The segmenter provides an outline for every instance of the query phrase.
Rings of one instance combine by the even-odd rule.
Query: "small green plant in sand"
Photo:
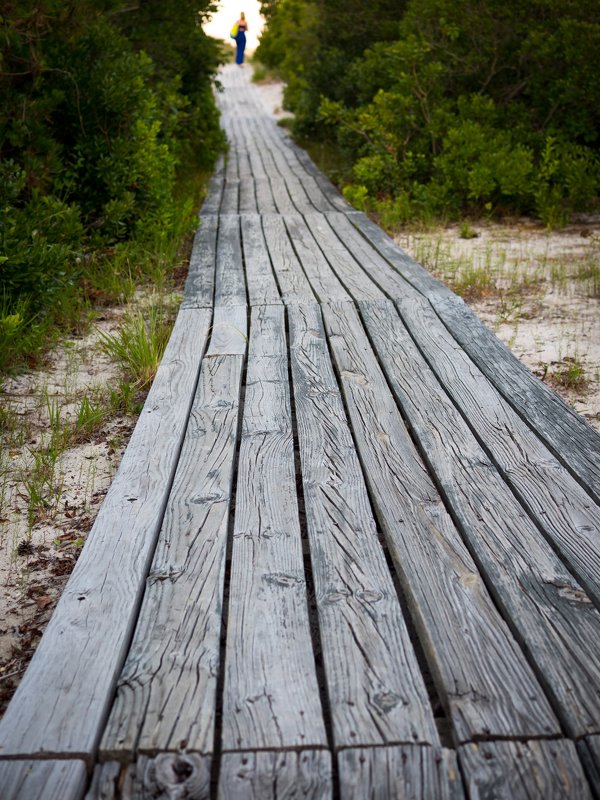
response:
[[[134,384],[138,390],[149,386],[155,375],[161,360],[171,331],[173,311],[170,305],[161,301],[151,305],[144,311],[138,311],[130,315],[116,334],[100,333],[102,350],[119,364],[123,372]]]
[[[461,222],[459,233],[460,238],[468,240],[476,238],[480,235],[478,233],[467,221]]]
[[[570,390],[577,390],[584,389],[588,383],[588,377],[585,369],[580,360],[576,357],[571,357],[565,356],[556,369],[551,369],[550,365],[544,363],[544,378],[555,386],[561,387]]]

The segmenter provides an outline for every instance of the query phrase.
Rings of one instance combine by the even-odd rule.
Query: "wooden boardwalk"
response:
[[[305,155],[272,123],[245,71],[232,67],[223,71],[222,118],[231,146],[202,210],[183,302],[169,346],[120,469],[38,650],[0,726],[0,796],[2,800],[231,799],[457,800],[599,798],[600,782],[600,436],[523,367],[453,294],[404,254],[367,217],[350,209]]]

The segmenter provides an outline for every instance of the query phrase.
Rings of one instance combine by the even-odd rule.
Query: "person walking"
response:
[[[236,64],[242,66],[244,62],[244,53],[246,45],[246,33],[248,30],[248,25],[245,17],[245,13],[241,12],[240,18],[237,24],[237,33],[235,38],[236,44]]]

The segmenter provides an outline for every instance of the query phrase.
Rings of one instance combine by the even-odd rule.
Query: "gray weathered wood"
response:
[[[324,307],[324,316],[356,440],[375,507],[416,624],[439,691],[447,704],[457,743],[481,736],[540,735],[556,734],[561,731],[541,689],[511,633],[494,607],[476,566],[452,522],[435,487],[413,445],[353,307],[340,303]],[[411,372],[407,379],[416,382],[420,376]]]
[[[246,289],[242,253],[240,227],[240,218],[236,215],[221,215],[219,219],[219,226],[217,244],[216,281],[214,302],[216,307],[221,306],[241,306],[246,304]]]
[[[200,212],[200,217],[219,213],[224,185],[224,157],[220,155],[215,166],[215,170],[209,182],[206,196],[202,204]]]
[[[416,289],[428,298],[442,298],[454,296],[450,289],[434,277],[400,248],[392,240],[384,231],[361,212],[354,212],[345,219],[338,220],[346,225],[349,220],[373,246],[390,265],[396,270]],[[331,224],[336,227],[334,219]]]
[[[328,262],[301,216],[297,215],[287,215],[284,219],[289,236],[295,251],[315,294],[321,302],[331,300],[351,301],[351,297],[344,288],[332,270]]]
[[[278,304],[282,303],[273,272],[268,251],[264,237],[261,218],[256,215],[246,215],[241,217],[242,238],[248,288],[249,301],[251,306],[270,304]]]
[[[200,219],[200,227],[195,235],[193,245],[188,274],[185,286],[184,299],[198,308],[211,308],[213,303],[216,260],[216,243],[218,219],[216,216],[207,216]]]
[[[41,754],[90,758],[95,749],[127,651],[185,431],[209,324],[209,311],[189,310],[180,312],[164,356],[119,469],[77,563],[33,659],[0,724],[0,754],[13,756]],[[77,714],[72,708],[77,697]]]
[[[141,756],[135,763],[124,765],[118,762],[107,762],[97,766],[85,800],[210,800],[211,758],[185,753],[178,754],[162,753],[153,758]]]
[[[220,214],[233,215],[239,213],[239,204],[240,184],[239,180],[228,179],[225,181],[220,210]]]
[[[265,238],[284,304],[309,304],[315,302],[315,297],[291,244],[282,218],[278,216],[263,217],[263,227]]]
[[[448,762],[441,748],[413,745],[404,746],[352,749],[343,750],[338,756],[340,792],[341,800],[389,800],[393,798],[405,798],[412,800],[459,800],[463,797],[460,779],[454,759]],[[449,776],[448,766],[452,772]]]
[[[567,740],[544,741],[544,740],[523,742],[490,742],[465,745],[459,748],[459,760],[470,800],[552,800],[593,800],[573,743]]]
[[[600,435],[558,396],[539,380],[477,319],[460,298],[452,297],[443,302],[434,301],[436,311],[455,338],[482,371],[523,419],[532,427],[551,451],[600,504]]]
[[[218,800],[332,800],[332,783],[331,756],[329,752],[322,750],[303,750],[299,752],[289,751],[225,754],[222,759],[219,779]]]
[[[439,742],[433,714],[374,522],[364,481],[332,367],[318,306],[294,306],[289,309],[292,363],[299,443],[313,578],[319,617],[321,644],[336,748],[396,742]]]
[[[85,790],[87,779],[86,765],[83,761],[77,760],[51,761],[39,760],[24,761],[17,760],[15,761],[0,761],[0,797],[4,800],[80,800]]]
[[[577,742],[577,747],[579,756],[588,778],[591,787],[596,789],[596,791],[600,790],[600,735],[585,737]]]
[[[283,306],[267,306],[253,310],[252,317],[242,435],[239,459],[231,573],[231,587],[228,616],[222,732],[223,750],[244,750],[323,746],[326,740],[311,640],[296,490]]]
[[[148,577],[144,599],[127,661],[119,679],[117,694],[101,745],[103,759],[133,759],[136,753],[152,754],[170,751],[212,753],[214,733],[225,561],[243,362],[242,356],[221,356],[204,360],[185,438],[151,569]]]
[[[472,430],[530,515],[579,581],[600,608],[600,508],[524,422],[453,339],[427,302],[421,298],[399,303],[399,308],[416,340],[445,389],[469,423]],[[576,601],[577,589],[564,586],[569,601]],[[581,602],[590,602],[589,598],[581,597]]]
[[[357,300],[378,300],[385,299],[385,295],[373,280],[369,276],[376,266],[371,261],[373,253],[367,253],[364,257],[365,268],[361,267],[355,257],[361,258],[361,251],[356,251],[353,247],[354,241],[345,242],[343,238],[343,231],[340,231],[341,239],[332,228],[326,216],[322,214],[306,214],[305,219],[312,234],[325,255],[335,273],[348,292]],[[383,269],[388,269],[386,264]]]
[[[267,147],[274,165],[286,187],[296,211],[302,213],[315,210],[299,178],[294,171],[290,169],[289,165],[283,153],[283,146],[281,140],[276,134],[276,130],[272,122],[260,116],[255,122],[262,145],[262,152]]]
[[[211,338],[207,352],[207,356],[226,355],[242,355],[246,352],[247,336],[247,310],[245,306],[221,307],[215,308],[211,330]]]
[[[496,600],[535,664],[540,679],[550,692],[555,706],[570,732],[579,735],[596,731],[600,720],[599,692],[600,666],[594,654],[600,643],[600,616],[581,587],[567,570],[524,511],[472,434],[463,417],[449,402],[447,396],[389,304],[365,304],[360,305],[368,328],[386,372],[411,427],[481,569],[489,581]],[[431,347],[439,350],[449,362],[444,384],[447,390],[459,373],[460,353],[443,345],[443,341],[421,303],[417,303],[418,314],[411,314],[412,331],[422,343],[431,336]],[[478,416],[477,402],[486,403],[483,391],[467,411],[469,416]],[[462,384],[455,399],[461,403],[468,390]],[[427,347],[428,354],[437,366],[442,361]],[[464,376],[472,376],[475,367],[465,367]],[[498,431],[509,427],[504,423],[498,423]]]

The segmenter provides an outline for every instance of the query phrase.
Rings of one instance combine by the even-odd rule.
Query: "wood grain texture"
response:
[[[96,747],[120,671],[126,655],[185,431],[210,318],[208,311],[190,310],[179,313],[171,338],[124,457],[73,572],[32,661],[0,724],[0,754],[19,757],[37,754],[90,757]],[[73,713],[73,698],[77,698],[77,714]]]
[[[544,695],[515,640],[495,608],[475,564],[456,529],[409,436],[355,311],[347,303],[324,306],[324,315],[353,430],[377,514],[407,598],[434,677],[451,718],[456,742],[478,737],[555,734],[561,731]],[[411,371],[405,376],[409,382],[418,383],[420,375]]]
[[[397,246],[387,234],[366,215],[361,212],[354,212],[346,216],[356,228],[373,246],[390,265],[394,269],[417,290],[428,298],[443,298],[455,296],[452,291],[411,258],[407,253]]]
[[[238,476],[230,584],[236,591],[230,591],[223,705],[222,739],[224,751],[318,746],[326,744],[326,740],[310,632],[296,489],[283,306],[268,306],[253,310],[252,317],[242,434],[238,466]]]
[[[349,302],[351,298],[338,279],[311,233],[302,217],[298,215],[287,215],[284,219],[288,234],[297,256],[316,296],[320,301],[337,300]]]
[[[152,758],[142,756],[135,763],[123,765],[118,762],[107,762],[97,766],[85,800],[210,800],[211,758],[192,754],[178,754],[164,753]]]
[[[558,396],[539,380],[477,319],[460,298],[453,297],[441,302],[435,301],[435,310],[460,345],[515,410],[535,431],[554,455],[592,495],[600,504],[600,435]]]
[[[273,272],[267,247],[264,237],[261,218],[257,215],[243,215],[241,219],[242,238],[248,288],[249,301],[251,306],[270,304],[278,304],[282,303]]]
[[[221,154],[217,160],[214,172],[209,182],[206,196],[201,207],[200,213],[200,217],[211,215],[219,213],[224,185],[224,158]]]
[[[493,742],[465,745],[459,748],[459,760],[470,800],[554,800],[593,800],[573,743],[567,740],[544,741],[544,740],[523,742]]]
[[[338,755],[338,763],[341,800],[389,800],[396,797],[405,800],[463,800],[462,787],[456,764],[448,761],[441,748],[437,748],[414,745],[353,749],[342,750]]]
[[[388,304],[360,304],[364,318],[394,391],[434,474],[500,607],[535,664],[539,677],[550,692],[555,705],[572,735],[594,732],[600,719],[599,697],[600,673],[594,653],[600,642],[600,616],[585,593],[538,531],[471,432],[463,417],[453,406],[428,365],[415,347],[409,334]],[[419,302],[410,318],[412,331],[422,343],[427,337],[441,355],[430,360],[437,366],[444,357],[448,362],[443,379],[446,389],[459,373],[460,355],[455,348],[443,347],[443,339]],[[480,415],[476,402],[485,406],[485,393],[480,393],[468,410],[470,419]],[[455,396],[456,403],[462,403],[468,391],[462,384]],[[472,377],[475,367],[465,366],[464,379]],[[528,464],[532,454],[524,448]],[[497,431],[506,430],[506,426],[498,425]]]
[[[234,215],[239,213],[239,205],[240,181],[227,180],[224,185],[220,211],[220,214],[229,215]]]
[[[257,117],[254,123],[257,128],[261,143],[261,150],[268,149],[274,165],[286,186],[291,199],[296,211],[302,213],[315,210],[299,177],[286,160],[283,151],[283,144],[272,121],[264,117]]]
[[[345,415],[343,404],[332,368],[318,306],[302,306],[289,309],[293,379],[311,563],[319,618],[321,644],[336,748],[352,746],[401,742],[439,742],[427,694],[373,519],[359,461]]]
[[[207,356],[228,355],[242,355],[246,352],[247,342],[248,314],[247,306],[217,307],[214,311],[210,342],[207,352]]]
[[[400,303],[399,308],[411,331],[446,391],[468,421],[473,432],[521,503],[574,574],[600,608],[600,508],[523,421],[450,335],[427,301],[417,299]],[[582,602],[590,602],[589,598],[581,597]],[[575,591],[570,599],[577,597]]]
[[[184,300],[198,308],[204,307],[211,308],[213,303],[216,261],[216,242],[218,218],[214,216],[201,218],[199,230],[195,234],[187,279],[184,292]]]
[[[214,303],[216,307],[221,306],[241,306],[246,304],[246,289],[242,253],[239,215],[221,215],[219,219],[219,225],[217,245],[216,280]]]
[[[577,742],[577,747],[579,756],[586,773],[590,785],[596,792],[597,795],[600,790],[600,735],[585,737]]]
[[[355,244],[353,238],[345,239],[343,226],[338,225],[340,229],[336,233],[325,215],[321,214],[306,214],[304,218],[309,229],[335,273],[346,289],[355,300],[380,300],[386,298],[383,293],[369,276],[375,266],[371,260],[376,253],[355,248]],[[364,270],[356,259],[363,258]],[[354,229],[350,227],[353,234],[360,238]],[[385,263],[383,269],[389,269]]]
[[[177,471],[175,476],[134,637],[118,685],[117,693],[101,745],[102,756],[105,760],[131,758],[137,753],[152,754],[173,751],[210,753],[213,747],[226,547],[237,434],[243,360],[242,356],[221,356],[204,360]]]
[[[285,140],[288,147],[295,155],[299,162],[309,175],[313,177],[321,190],[335,209],[342,212],[347,213],[353,210],[335,187],[316,166],[306,151],[303,150],[294,143],[288,135],[282,134],[285,135]]]
[[[262,218],[265,238],[284,304],[309,304],[315,302],[315,297],[291,244],[282,218],[277,216],[267,216]]]
[[[299,752],[269,752],[225,754],[222,759],[219,779],[218,800],[332,800],[332,790],[331,755],[327,750],[303,750]]]
[[[47,761],[43,760],[35,761],[17,760],[13,761],[0,761],[0,797],[4,800],[80,800],[84,793],[87,781],[86,764],[81,760]]]
[[[362,235],[352,223],[353,215],[335,213],[325,215],[332,229],[344,247],[350,251],[355,261],[360,265],[362,270],[379,289],[383,293],[389,297],[398,298],[420,296],[419,291],[404,277],[388,263],[371,242]],[[370,299],[360,292],[354,295],[357,300]],[[376,297],[372,299],[382,299]]]

